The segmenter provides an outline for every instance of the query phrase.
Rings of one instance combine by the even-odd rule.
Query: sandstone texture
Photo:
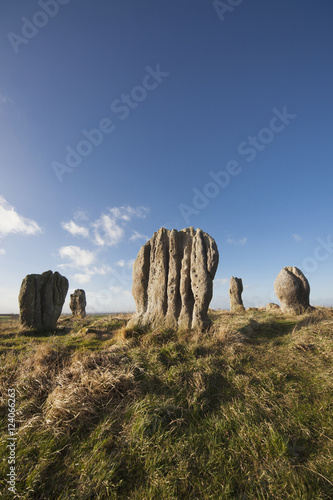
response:
[[[182,329],[195,328],[204,328],[210,325],[207,313],[213,290],[213,280],[217,269],[219,257],[217,246],[213,238],[201,230],[191,227],[179,231],[160,228],[146,244],[141,247],[133,267],[133,284],[132,291],[136,304],[136,316],[129,322],[128,327],[165,327]]]
[[[230,310],[232,313],[243,312],[245,309],[243,304],[241,295],[243,291],[243,287],[242,280],[241,278],[231,277],[229,287],[230,306]]]
[[[58,272],[46,271],[40,275],[36,274],[27,275],[23,280],[21,286],[19,296],[20,318],[20,322],[23,327],[38,331],[51,330],[56,329],[57,321],[61,313],[62,309],[68,289],[69,284],[67,278],[61,276]]]
[[[85,291],[81,289],[76,289],[73,294],[70,295],[70,302],[69,306],[71,310],[74,317],[79,318],[84,318],[86,315],[86,310],[85,312],[86,304],[86,298]]]
[[[284,267],[280,272],[275,280],[274,287],[275,293],[280,302],[282,312],[297,315],[306,312],[310,307],[309,301],[310,287],[308,281],[302,272],[297,267]]]

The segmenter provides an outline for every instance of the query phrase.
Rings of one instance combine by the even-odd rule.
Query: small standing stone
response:
[[[76,289],[73,294],[70,295],[70,308],[74,317],[79,318],[84,318],[86,315],[86,310],[85,312],[86,304],[86,298],[85,291],[81,289]]]
[[[235,277],[231,277],[229,286],[230,306],[230,311],[233,313],[242,312],[245,310],[242,299],[241,295],[243,291],[243,288],[242,279]]]
[[[30,328],[37,331],[56,330],[57,321],[61,313],[62,309],[68,290],[69,284],[67,278],[57,272],[47,271],[41,274],[32,274],[25,277],[22,282],[19,295],[20,319],[21,325],[25,328]]]
[[[266,311],[280,310],[280,306],[278,304],[274,303],[268,303],[266,306]]]

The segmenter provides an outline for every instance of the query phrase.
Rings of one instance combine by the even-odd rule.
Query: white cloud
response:
[[[117,260],[116,265],[122,268],[127,267],[128,269],[132,269],[135,259],[131,259],[127,261],[126,261],[123,259],[122,259],[118,261]]]
[[[87,238],[89,237],[89,231],[86,227],[80,226],[73,221],[72,220],[68,222],[62,222],[61,224],[63,228],[64,229],[74,236],[81,236]]]
[[[33,220],[26,218],[19,214],[17,212],[14,207],[7,202],[3,196],[0,196],[0,236],[6,236],[9,234],[15,234],[19,233],[29,235],[34,235],[42,232],[42,230],[38,223]]]
[[[92,225],[94,229],[94,233],[95,243],[99,246],[113,246],[120,242],[124,234],[124,229],[117,224],[116,220],[109,215],[103,214],[100,218],[95,221]]]
[[[292,234],[292,236],[296,242],[298,242],[302,240],[302,237],[298,234]]]
[[[75,221],[85,221],[89,220],[89,218],[86,212],[82,210],[78,210],[74,213],[74,217]]]
[[[136,207],[136,208],[129,206],[125,206],[127,207],[121,206],[123,207],[114,207],[110,209],[111,214],[112,214],[115,219],[120,219],[125,221],[129,221],[134,217],[141,218],[145,218],[147,214],[150,210],[145,207]]]
[[[234,244],[244,246],[246,244],[247,240],[247,238],[245,237],[241,239],[237,240],[232,237],[232,235],[229,235],[227,239],[227,243],[230,244]]]
[[[145,235],[138,232],[139,231],[134,230],[132,236],[130,237],[130,241],[134,241],[140,239],[147,240],[145,241],[149,240],[149,237]]]
[[[91,265],[95,261],[96,257],[95,253],[87,250],[82,249],[76,246],[64,246],[59,249],[59,253],[60,257],[70,259],[70,266],[75,267],[87,267]],[[65,267],[63,265],[59,267]]]
[[[97,274],[100,275],[105,275],[111,272],[112,270],[112,268],[110,266],[106,265],[103,264],[102,266],[98,267],[93,267],[91,271],[89,271],[91,275]]]
[[[91,278],[91,276],[90,274],[78,273],[73,276],[73,277],[75,281],[81,284],[84,284],[90,282]]]
[[[6,254],[6,250],[2,248],[0,248],[0,255],[2,255]]]
[[[74,214],[73,220],[61,223],[62,227],[74,236],[80,236],[91,239],[96,245],[101,247],[117,245],[124,237],[126,224],[133,218],[145,218],[150,209],[143,207],[120,206],[109,208],[107,212],[101,214],[99,218],[89,224],[92,229],[91,236],[87,224],[83,225],[79,223],[83,221],[88,221],[87,213],[81,210],[77,210]],[[132,240],[141,239],[148,239],[147,236],[134,231],[130,239]]]
[[[226,278],[219,278],[214,280],[214,284],[224,285],[224,284],[228,283],[229,280]]]

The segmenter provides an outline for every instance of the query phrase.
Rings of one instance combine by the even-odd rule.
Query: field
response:
[[[89,317],[79,321],[64,316],[59,320],[58,331],[39,334],[20,330],[17,318],[0,319],[0,391],[1,443],[0,484],[1,498],[48,499],[198,499],[333,499],[333,309],[320,308],[310,314],[299,316],[283,316],[279,312],[251,311],[236,315],[226,311],[209,311],[214,327],[207,333],[192,331],[177,333],[170,330],[147,332],[126,331],[127,315]],[[15,389],[15,420],[17,441],[15,447],[16,496],[8,490],[8,393],[8,389]]]

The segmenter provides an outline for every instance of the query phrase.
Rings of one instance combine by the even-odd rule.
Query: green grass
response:
[[[3,498],[10,498],[4,479],[8,471],[6,442],[7,424],[7,388],[16,388],[18,434],[16,462],[17,468],[17,498],[38,499],[257,499],[333,499],[333,399],[332,395],[333,327],[333,311],[323,308],[310,314],[296,317],[258,311],[236,315],[223,311],[210,311],[214,324],[209,332],[176,332],[169,330],[136,334],[125,329],[126,317],[90,317],[75,323],[70,317],[61,319],[58,333],[48,332],[37,335],[7,326],[0,330],[1,453],[0,478]]]

